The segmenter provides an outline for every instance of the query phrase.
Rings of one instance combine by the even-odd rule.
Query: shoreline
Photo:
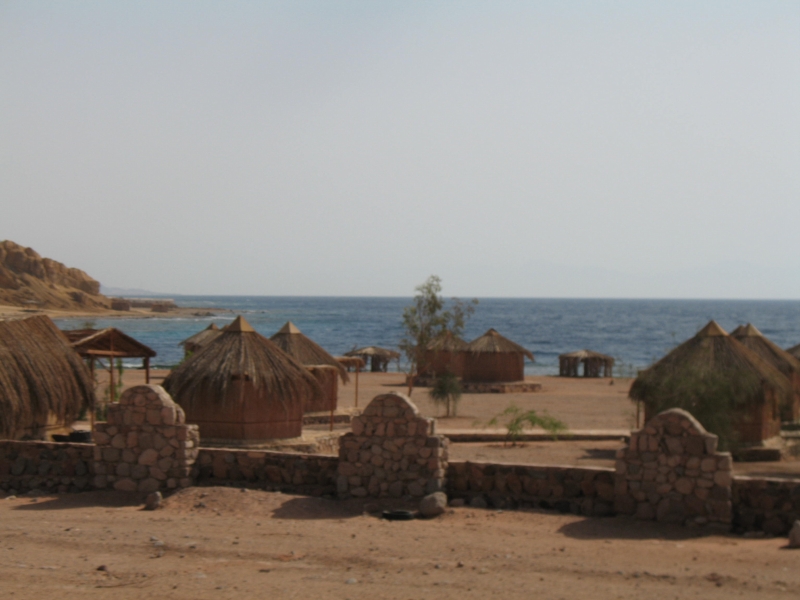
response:
[[[233,314],[234,310],[223,308],[178,307],[164,312],[154,312],[147,308],[133,308],[128,311],[120,311],[109,309],[81,310],[73,309],[37,309],[6,305],[0,305],[0,319],[13,318],[22,318],[30,316],[44,315],[54,319],[86,319],[101,318],[116,319],[137,319],[181,317],[202,317],[225,316]]]

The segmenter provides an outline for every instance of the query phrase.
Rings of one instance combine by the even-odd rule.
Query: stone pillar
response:
[[[618,451],[615,478],[615,511],[624,514],[634,514],[641,519],[676,523],[701,524],[711,522],[729,524],[732,520],[731,488],[732,484],[732,461],[730,453],[716,453],[717,435],[709,434],[692,415],[681,409],[671,409],[654,416],[641,430],[632,432],[629,446]]]
[[[340,446],[337,488],[340,497],[401,497],[407,495],[418,497],[445,489],[449,439],[434,434],[435,420],[421,416],[416,406],[405,395],[393,393],[375,397],[360,416],[354,417],[351,422],[352,431],[340,438]]]
[[[184,412],[161,386],[153,385],[141,385],[126,390],[118,403],[109,405],[106,423],[95,423],[94,434],[94,486],[100,489],[111,487],[117,490],[132,492],[151,492],[161,489],[169,489],[192,486],[191,470],[198,453],[199,437],[197,425],[186,425]]]

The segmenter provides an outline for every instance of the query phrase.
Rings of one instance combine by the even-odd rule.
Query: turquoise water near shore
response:
[[[483,298],[467,326],[465,339],[473,339],[491,327],[532,351],[536,361],[525,366],[527,374],[554,374],[558,372],[558,355],[584,347],[616,357],[615,375],[634,374],[636,368],[643,368],[695,333],[713,317],[728,331],[743,323],[751,322],[783,349],[800,343],[800,301],[552,299],[519,299]],[[173,296],[178,306],[204,309],[225,308],[243,315],[258,332],[269,337],[290,319],[307,335],[336,356],[360,346],[373,345],[395,348],[402,337],[402,311],[412,298],[323,297]],[[95,327],[116,327],[153,348],[159,354],[153,361],[156,366],[170,366],[178,363],[184,355],[179,342],[214,322],[221,326],[232,320],[233,316],[174,318],[167,315],[145,319],[92,319]],[[65,329],[80,328],[87,319],[57,319],[58,326]]]

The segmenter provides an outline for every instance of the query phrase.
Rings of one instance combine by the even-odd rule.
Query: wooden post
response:
[[[144,359],[144,363],[146,374],[146,384],[150,384],[150,357],[145,357]]]
[[[355,387],[355,406],[357,409],[358,405],[358,401],[359,381],[360,363],[359,363],[357,364],[356,364]]]
[[[109,368],[110,378],[109,399],[109,403],[113,402],[115,398],[114,372],[114,360],[113,355],[109,357]]]
[[[93,434],[95,424],[96,400],[95,377],[95,359],[93,355],[90,359],[90,371],[92,383],[92,392],[90,404],[90,428]]]

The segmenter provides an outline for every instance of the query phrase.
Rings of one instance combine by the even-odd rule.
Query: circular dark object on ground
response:
[[[406,510],[387,510],[382,512],[382,518],[387,520],[396,521],[405,521],[414,519],[414,513],[410,511]]]
[[[53,441],[56,442],[61,443],[65,443],[70,441],[70,437],[69,435],[57,434],[53,434],[52,437]]]

